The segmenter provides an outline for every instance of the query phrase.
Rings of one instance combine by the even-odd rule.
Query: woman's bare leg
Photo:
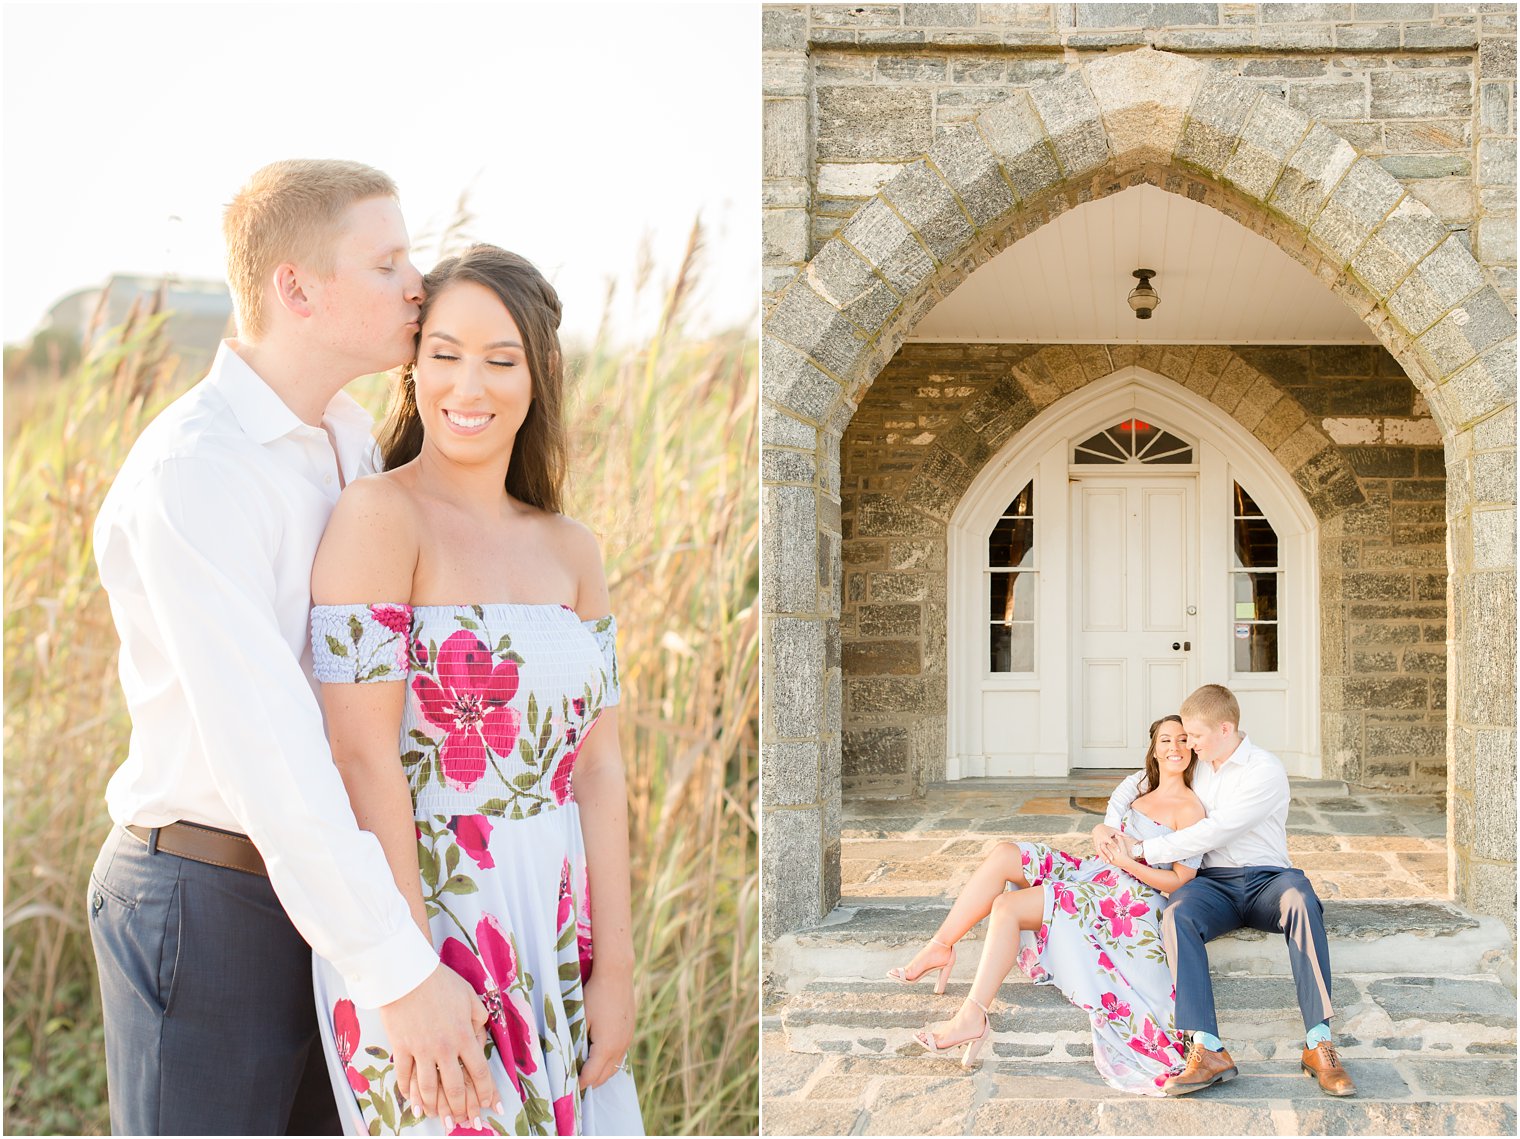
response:
[[[947,947],[952,946],[992,910],[996,901],[1005,891],[1005,885],[1010,882],[1021,889],[1028,885],[1023,873],[1020,847],[1014,842],[1003,841],[998,843],[986,857],[956,899],[934,936],[942,944],[928,943],[911,959],[906,968],[906,976],[916,976],[949,960],[950,951]]]
[[[937,1043],[942,1047],[978,1036],[983,1028],[984,1016],[977,1004],[990,1007],[1002,983],[1017,961],[1020,945],[1020,930],[1038,930],[1043,918],[1045,890],[1023,889],[996,897],[991,904],[991,917],[979,964],[969,995],[954,1017],[932,1027]]]

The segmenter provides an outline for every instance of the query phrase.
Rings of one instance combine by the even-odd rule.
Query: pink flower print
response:
[[[1119,896],[1117,900],[1105,899],[1100,903],[1100,912],[1109,922],[1111,932],[1114,937],[1120,938],[1133,936],[1133,918],[1142,916],[1149,912],[1149,907],[1142,902],[1132,899],[1129,891],[1125,890]]]
[[[429,661],[429,652],[426,644],[419,638],[411,642],[411,663],[418,668],[425,668]]]
[[[572,698],[571,704],[574,711],[577,716],[584,716],[586,708],[586,700],[582,697]]]
[[[1053,903],[1066,913],[1074,915],[1077,911],[1073,892],[1067,887],[1057,882],[1053,887]]]
[[[1031,856],[1028,849],[1020,847],[1021,859],[1021,867],[1027,871],[1031,863]]]
[[[518,975],[517,959],[511,943],[495,916],[487,914],[479,922],[475,932],[480,954],[478,959],[464,943],[453,937],[446,939],[439,951],[442,962],[459,974],[483,997],[488,1015],[488,1030],[497,1048],[502,1064],[518,1093],[522,1098],[521,1074],[534,1072],[538,1069],[531,1052],[531,1038],[526,1020],[516,1005],[511,988]]]
[[[493,1136],[497,1134],[486,1124],[479,1128],[473,1128],[466,1122],[457,1124],[454,1128],[446,1134],[450,1136]]]
[[[487,771],[487,748],[505,756],[517,743],[520,715],[508,704],[518,690],[518,663],[509,659],[494,665],[492,655],[478,639],[466,629],[451,634],[439,649],[436,669],[441,685],[426,675],[416,676],[411,684],[423,714],[431,724],[447,732],[439,757],[446,784],[457,790],[471,790]]]
[[[1112,960],[1105,951],[1100,951],[1098,958],[1098,963],[1102,969],[1112,972],[1116,970]],[[1175,1001],[1175,993],[1173,998]]]
[[[563,864],[559,890],[556,926],[557,931],[564,930],[572,915],[574,907],[574,901],[571,888],[571,867],[567,857]]]
[[[1111,869],[1106,869],[1094,875],[1092,881],[1096,884],[1108,887],[1113,887],[1117,885],[1117,879],[1114,873]]]
[[[350,1064],[358,1048],[360,1037],[360,1029],[354,1003],[345,997],[335,1004],[332,1015],[335,1046],[349,1083],[354,1092],[361,1093],[369,1091],[369,1080]]]
[[[1048,878],[1052,874],[1054,858],[1052,854],[1047,852],[1041,862],[1038,873],[1038,877],[1042,879]]]
[[[593,947],[591,932],[591,921],[589,881],[583,869],[581,881],[582,908],[577,920],[577,946],[581,980],[583,985],[589,980],[592,969]]]
[[[1066,863],[1074,868],[1081,868],[1082,860],[1064,851],[1060,851],[1060,856]]]
[[[489,847],[489,842],[493,827],[486,816],[477,814],[450,817],[448,825],[459,845],[481,869],[493,869],[496,865]]]
[[[1102,995],[1101,1002],[1110,1021],[1126,1019],[1131,1015],[1130,1005],[1126,1002],[1119,1000],[1116,994],[1110,992]]]
[[[1026,947],[1021,950],[1018,959],[1018,963],[1022,971],[1032,980],[1037,982],[1042,980],[1048,975],[1046,970],[1039,962],[1038,953],[1033,948]]]
[[[573,1095],[566,1095],[554,1101],[553,1108],[556,1126],[556,1134],[562,1136],[575,1135],[575,1108]]]
[[[1166,1034],[1147,1016],[1143,1022],[1140,1036],[1130,1038],[1128,1042],[1130,1048],[1163,1064],[1171,1065],[1174,1058],[1166,1053],[1171,1049],[1171,1043]]]
[[[412,611],[410,606],[395,604],[375,604],[369,606],[370,614],[375,621],[395,634],[405,636],[411,631]]]
[[[1050,928],[1047,922],[1042,924],[1036,934],[1036,949],[1038,953],[1043,953],[1048,943]]]
[[[559,762],[551,779],[550,790],[556,804],[561,805],[574,800],[573,783],[573,770],[581,749],[579,745],[566,752]]]

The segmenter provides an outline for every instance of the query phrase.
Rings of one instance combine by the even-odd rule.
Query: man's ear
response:
[[[312,313],[311,301],[306,294],[304,277],[293,263],[285,262],[276,267],[273,274],[273,283],[276,297],[282,307],[299,317],[309,317]]]

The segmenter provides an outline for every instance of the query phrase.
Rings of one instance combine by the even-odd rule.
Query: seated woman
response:
[[[1166,1076],[1182,1069],[1185,1048],[1174,1024],[1175,997],[1158,926],[1164,896],[1193,877],[1202,856],[1171,866],[1145,866],[1129,858],[1121,843],[1106,844],[1112,859],[1081,859],[1038,842],[1002,842],[989,854],[958,897],[933,938],[904,968],[890,971],[890,978],[909,984],[937,971],[936,993],[942,993],[955,959],[954,944],[985,916],[992,915],[971,991],[955,1016],[916,1035],[918,1042],[938,1056],[964,1047],[963,1067],[971,1068],[990,1034],[989,1006],[1015,961],[1035,983],[1055,983],[1072,1003],[1090,1014],[1097,1071],[1115,1089],[1159,1097]],[[1142,792],[1124,818],[1123,833],[1140,840],[1178,830],[1204,817],[1204,807],[1190,789],[1195,760],[1178,716],[1168,716],[1151,725]],[[1020,950],[1020,931],[1035,932],[1035,947]]]

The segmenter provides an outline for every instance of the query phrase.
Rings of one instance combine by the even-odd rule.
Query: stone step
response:
[[[1430,976],[1482,974],[1502,968],[1511,945],[1507,927],[1497,918],[1469,914],[1448,901],[1422,900],[1326,901],[1325,921],[1334,973]],[[792,992],[816,979],[876,979],[907,960],[915,949],[932,936],[950,907],[944,898],[846,898],[821,925],[777,937],[768,950],[770,971]],[[1242,929],[1210,942],[1209,955],[1215,975],[1287,976],[1290,972],[1286,948],[1280,936]],[[957,977],[970,979],[979,958],[985,922],[977,926],[958,944]]]
[[[765,1031],[762,1043],[761,1132],[774,1135],[920,1134],[1005,1135],[1324,1135],[1329,1134],[1514,1135],[1516,1066],[1513,1057],[1446,1057],[1427,1055],[1347,1060],[1359,1089],[1355,1098],[1331,1099],[1300,1073],[1295,1054],[1285,1054],[1270,1060],[1238,1060],[1239,1078],[1183,1099],[1149,1099],[1116,1092],[1105,1085],[1090,1064],[990,1059],[968,1074],[948,1060],[923,1055],[915,1058],[799,1055],[785,1052],[775,1031]]]
[[[1515,1000],[1493,976],[1446,977],[1337,974],[1334,980],[1336,1044],[1349,1059],[1416,1053],[1428,1056],[1514,1056],[1515,1047]],[[969,990],[969,977],[936,996],[930,984],[903,985],[890,981],[816,981],[788,997],[779,1015],[787,1047],[791,1052],[913,1057],[923,1052],[911,1037],[927,1023],[949,1017]],[[1000,1060],[1036,1059],[1044,1063],[1089,1062],[1092,1054],[1089,1014],[1071,1005],[1055,986],[1024,982],[1004,984],[992,1009],[992,1038],[983,1053]],[[1222,977],[1215,980],[1215,998],[1223,1037],[1236,1060],[1267,1060],[1290,1056],[1302,1047],[1303,1028],[1290,978]]]

